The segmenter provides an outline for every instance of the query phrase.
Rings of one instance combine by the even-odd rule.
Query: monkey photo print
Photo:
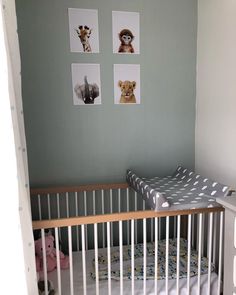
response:
[[[100,69],[100,64],[79,64],[75,63],[71,65],[72,69],[72,77],[73,97],[73,101],[74,105],[96,105],[101,104],[101,92]]]
[[[99,53],[99,43],[98,20],[98,11],[90,9],[84,9],[68,8],[69,21],[70,43],[70,48],[71,52],[97,53]]]
[[[140,52],[140,27],[139,29],[140,24],[138,23],[140,23],[139,19],[140,19],[139,13],[135,12],[129,12],[114,11],[112,12],[113,32],[113,53],[128,54],[139,54]]]
[[[134,64],[114,64],[114,103],[117,104],[140,104],[140,65]]]

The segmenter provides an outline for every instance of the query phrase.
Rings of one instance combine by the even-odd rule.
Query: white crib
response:
[[[55,271],[47,273],[45,245],[43,243],[43,249],[45,290],[47,295],[47,279],[53,281],[58,295],[77,294],[193,294],[221,294],[222,278],[222,266],[223,222],[224,208],[208,208],[177,211],[166,211],[156,212],[152,210],[147,210],[146,206],[141,197],[124,183],[118,184],[90,185],[74,187],[63,187],[44,189],[31,189],[31,202],[34,230],[40,230],[43,241],[45,240],[45,229],[52,229],[55,234],[55,240],[57,255],[57,265],[59,265],[59,250],[62,246],[68,253],[71,267],[67,270],[60,270],[59,266]],[[187,239],[187,265],[186,278],[180,278],[180,239]],[[176,273],[173,278],[169,279],[169,244],[172,239],[176,240]],[[165,279],[158,279],[158,248],[165,238]],[[135,246],[142,243],[143,251],[141,259],[143,276],[141,280],[135,280],[136,261],[135,256]],[[102,281],[99,277],[100,273],[99,259],[100,255],[107,256],[107,279]],[[198,270],[196,276],[191,276],[191,253],[194,249],[198,253]],[[119,277],[114,280],[113,271],[112,252],[118,249],[119,253],[119,260],[115,267],[119,267]],[[201,266],[202,256],[207,257],[208,269],[206,273],[202,274]],[[147,269],[150,264],[152,258],[155,272],[153,278],[147,277]],[[147,256],[147,246],[150,242],[154,248],[153,256]],[[130,270],[130,278],[123,277],[128,263]],[[130,261],[124,260],[126,251],[130,251]],[[90,274],[93,270],[95,274],[95,281]],[[216,266],[213,272],[211,267],[212,263]]]

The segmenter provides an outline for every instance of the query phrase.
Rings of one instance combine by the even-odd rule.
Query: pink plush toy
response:
[[[46,252],[47,270],[48,272],[52,271],[57,267],[56,256],[56,250],[54,247],[54,237],[51,235],[47,235],[49,236],[45,236],[45,246]],[[43,255],[42,240],[41,238],[35,241],[36,265],[36,269],[38,273],[39,272],[43,270]],[[61,251],[59,251],[60,261],[60,265],[61,269],[65,269],[69,268],[69,257],[64,255]]]

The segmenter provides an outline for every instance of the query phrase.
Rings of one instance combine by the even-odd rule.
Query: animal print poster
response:
[[[100,64],[85,64],[73,63],[72,66],[72,77],[73,97],[73,101],[74,105],[97,105],[101,104],[101,92],[100,69]]]
[[[128,54],[140,54],[140,18],[139,13],[135,12],[130,12],[112,11],[113,33],[113,53]]]
[[[70,42],[70,48],[71,52],[95,53],[99,53],[99,42],[98,19],[98,11],[90,9],[84,9],[68,8],[69,20]]]
[[[115,104],[140,104],[140,65],[134,64],[114,64],[114,100]]]

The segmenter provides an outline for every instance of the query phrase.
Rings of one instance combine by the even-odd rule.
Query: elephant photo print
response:
[[[73,101],[74,105],[97,105],[101,104],[101,92],[100,69],[100,64],[79,64],[75,63],[71,65],[72,71],[72,77],[73,97]]]

